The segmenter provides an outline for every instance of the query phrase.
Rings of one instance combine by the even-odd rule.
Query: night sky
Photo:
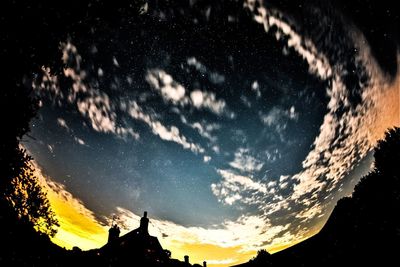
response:
[[[399,54],[386,58],[376,58],[367,33],[351,17],[332,4],[313,2],[289,8],[280,2],[264,3],[260,1],[227,1],[209,4],[201,1],[187,1],[180,6],[151,0],[139,18],[120,18],[119,27],[112,28],[95,25],[87,38],[60,40],[59,60],[65,64],[64,75],[52,76],[47,68],[43,67],[44,77],[32,75],[32,83],[42,103],[37,118],[32,121],[30,137],[25,137],[24,145],[33,156],[53,199],[62,225],[56,242],[66,246],[78,245],[85,249],[101,246],[105,241],[112,216],[127,230],[136,228],[138,218],[144,210],[148,211],[152,224],[151,234],[158,236],[163,246],[172,250],[172,257],[178,257],[188,253],[200,261],[207,255],[209,263],[219,266],[245,261],[261,247],[277,251],[316,233],[326,220],[338,199],[351,193],[356,182],[371,169],[372,160],[371,149],[387,128],[399,124],[399,77],[397,69],[387,62],[398,62]],[[96,239],[80,219],[73,220],[64,214],[67,206],[99,226]],[[212,250],[221,252],[217,255],[203,254]],[[57,197],[65,202],[63,208],[56,202]]]

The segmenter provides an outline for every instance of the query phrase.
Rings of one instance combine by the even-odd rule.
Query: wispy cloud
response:
[[[111,133],[122,138],[131,137],[135,139],[139,139],[139,134],[128,126],[125,127],[116,123],[117,115],[117,108],[107,94],[94,87],[87,82],[87,72],[81,69],[81,63],[82,59],[78,52],[76,47],[71,43],[62,43],[62,57],[63,63],[69,66],[64,69],[64,76],[72,80],[72,85],[67,94],[62,92],[59,87],[57,76],[51,76],[49,69],[44,68],[43,71],[45,83],[33,84],[33,86],[38,92],[43,94],[50,93],[54,101],[61,105],[63,101],[76,105],[78,110],[82,116],[88,119],[93,130],[104,133]],[[58,121],[60,126],[64,121]]]
[[[86,145],[85,141],[78,137],[74,135],[73,130],[68,126],[66,121],[62,118],[57,118],[57,124],[61,127],[65,129],[73,138],[73,140],[77,143],[81,145]],[[53,151],[53,147],[51,150],[51,154]]]
[[[227,105],[225,101],[221,100],[217,100],[216,95],[215,93],[198,90],[195,90],[190,93],[190,98],[193,105],[195,107],[198,109],[206,109],[218,115],[222,115],[225,114],[229,117],[234,119],[235,115],[233,112],[227,110]]]
[[[251,90],[255,92],[256,96],[257,99],[261,98],[261,94],[259,82],[256,80],[252,82],[251,86]]]
[[[131,101],[128,106],[127,110],[130,116],[135,119],[139,120],[147,124],[151,128],[153,133],[159,136],[161,139],[174,142],[180,145],[185,149],[189,149],[195,153],[204,153],[204,149],[199,145],[192,142],[189,142],[185,136],[181,135],[179,130],[176,126],[172,126],[168,128],[159,121],[155,119],[150,115],[145,113],[139,105],[135,101]]]
[[[66,122],[63,118],[57,118],[57,124],[61,127],[66,129],[67,131],[70,130]]]
[[[209,156],[204,156],[203,159],[204,162],[206,163],[210,161],[211,159],[211,157]]]
[[[284,15],[277,10],[265,8],[262,0],[247,0],[245,3],[245,7],[250,9],[254,14],[254,20],[263,25],[266,32],[268,32],[271,28],[276,27],[275,37],[279,42],[284,36],[287,40],[286,44],[290,48],[294,49],[308,64],[310,73],[315,74],[324,79],[329,78],[332,74],[332,70],[328,60],[323,54],[319,52],[311,40],[302,36],[291,27],[289,23],[283,20]]]
[[[214,195],[217,196],[218,200],[229,205],[231,205],[238,201],[248,204],[255,204],[262,198],[268,193],[268,189],[266,185],[253,180],[250,177],[236,174],[234,172],[227,170],[217,170],[218,174],[221,175],[222,179],[220,182],[211,184],[211,189]]]
[[[74,142],[75,140],[78,144],[82,145],[86,145],[85,141],[80,138],[76,137],[74,137]]]
[[[72,87],[68,95],[64,95],[59,89],[55,91],[56,96],[60,101],[65,99],[72,104],[76,104],[77,108],[81,115],[88,119],[93,130],[104,133],[109,133],[124,138],[131,137],[137,140],[140,136],[130,125],[122,123],[118,114],[124,113],[136,120],[142,121],[149,126],[153,134],[159,136],[162,140],[174,142],[180,145],[185,149],[189,149],[195,153],[204,153],[204,149],[198,144],[191,142],[182,134],[177,126],[166,126],[152,114],[148,114],[138,105],[136,101],[126,103],[121,99],[116,99],[119,101],[113,101],[108,94],[95,88],[86,82],[86,72],[81,69],[81,58],[75,46],[70,43],[65,43],[62,48],[63,54],[63,60],[69,67],[64,70],[64,75],[73,81]],[[191,104],[191,98],[185,94],[185,88],[164,71],[159,69],[148,70],[146,77],[147,82],[156,90],[160,93],[165,102],[170,102],[174,104],[181,105]],[[195,105],[196,108],[207,108],[211,111],[219,115],[227,112],[226,103],[222,100],[217,100],[215,94],[204,92],[205,98],[200,105]],[[214,138],[207,134],[210,130],[198,123],[192,127],[196,128],[203,137],[208,137],[210,140]],[[58,121],[59,125],[65,128],[67,127],[65,120],[62,119]],[[77,138],[73,139],[80,144],[86,143],[82,139]],[[41,87],[41,85],[35,85],[41,89],[47,89]],[[54,88],[58,88],[57,84],[53,85]],[[113,60],[115,65],[116,59]]]
[[[217,130],[221,127],[219,124],[215,123],[211,123],[204,120],[200,121],[190,122],[187,120],[185,116],[181,115],[181,122],[193,129],[195,129],[198,133],[201,136],[207,139],[211,142],[214,143],[217,141],[217,137],[212,133]]]
[[[171,75],[167,74],[164,70],[158,69],[153,69],[147,71],[146,77],[146,81],[156,90],[160,93],[165,102],[171,102],[175,104],[186,105],[189,99],[185,96],[185,88],[180,84],[173,79]]]
[[[152,88],[158,92],[166,103],[172,103],[176,105],[183,106],[189,105],[197,109],[205,109],[217,115],[224,115],[234,119],[235,114],[228,109],[226,102],[222,99],[217,99],[216,93],[195,89],[189,93],[182,84],[174,80],[172,76],[161,69],[149,69],[145,78]]]
[[[265,125],[270,126],[275,126],[277,127],[282,124],[285,124],[287,120],[297,120],[298,118],[298,114],[295,110],[295,106],[292,106],[287,110],[282,109],[276,106],[275,105],[267,114],[259,113],[260,119]]]
[[[238,170],[245,172],[252,173],[256,171],[260,171],[264,164],[263,162],[257,159],[250,154],[250,149],[243,148],[239,148],[234,154],[234,160],[228,164],[230,165],[230,166]]]
[[[220,84],[224,82],[225,80],[225,76],[215,71],[211,71],[202,63],[196,58],[194,57],[189,57],[187,60],[187,64],[190,66],[192,66],[203,75],[207,75],[209,80],[209,81],[215,84]]]

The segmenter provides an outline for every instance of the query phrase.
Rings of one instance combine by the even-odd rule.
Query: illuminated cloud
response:
[[[187,63],[190,67],[191,66],[195,67],[196,70],[202,73],[206,73],[207,71],[207,69],[205,65],[204,65],[200,62],[194,57],[191,57],[187,59]]]
[[[69,128],[65,120],[61,118],[57,118],[57,123],[60,127],[65,128],[68,132],[69,130]]]
[[[77,137],[74,137],[74,141],[81,145],[86,145],[85,141]]]
[[[207,109],[214,113],[218,115],[222,115],[225,114],[229,117],[232,118],[236,117],[234,113],[227,110],[227,106],[225,101],[221,100],[217,100],[215,93],[198,90],[195,90],[190,93],[190,98],[193,105],[195,107],[198,109]]]
[[[253,204],[256,200],[261,198],[268,193],[268,188],[264,184],[257,182],[246,176],[238,175],[228,170],[218,170],[218,174],[223,178],[219,183],[215,183],[211,184],[211,189],[214,195],[218,197],[219,201],[221,201],[229,205],[231,205],[237,201],[245,203],[249,203]]]
[[[194,57],[191,57],[187,59],[187,63],[188,65],[193,67],[199,72],[203,75],[207,75],[210,82],[214,83],[215,84],[220,84],[224,82],[225,80],[225,76],[215,71],[212,71],[208,70],[208,68]]]
[[[228,164],[230,165],[230,166],[240,171],[252,173],[256,171],[260,171],[264,164],[261,161],[250,155],[250,150],[245,148],[240,148],[235,152],[234,156],[234,160]]]
[[[159,91],[165,102],[171,102],[175,104],[179,104],[184,105],[186,104],[188,99],[185,96],[185,88],[180,84],[175,81],[174,80],[171,75],[167,74],[165,71],[158,69],[153,69],[148,71],[146,76],[146,80],[155,90]]]
[[[294,217],[299,218],[305,221],[309,220],[317,216],[319,216],[322,214],[323,210],[322,206],[319,204],[315,204],[315,205],[307,207],[307,209],[303,210]]]
[[[211,157],[209,156],[204,156],[203,159],[204,162],[206,163],[210,161],[211,159]]]
[[[172,76],[163,70],[159,69],[152,69],[147,72],[145,79],[150,84],[152,88],[158,92],[166,103],[170,102],[176,105],[182,106],[191,105],[197,109],[206,109],[217,115],[225,115],[232,118],[236,115],[232,112],[227,109],[227,105],[225,101],[221,99],[217,99],[216,94],[212,92],[202,91],[197,89],[190,92],[190,96],[186,95],[186,90],[181,84],[174,80]]]
[[[153,133],[158,136],[162,139],[167,141],[171,141],[181,145],[185,149],[189,149],[195,153],[204,153],[204,149],[199,145],[188,141],[186,137],[180,134],[179,130],[176,126],[172,126],[168,128],[159,121],[155,120],[151,115],[145,113],[140,106],[134,101],[128,104],[130,105],[127,108],[129,115],[133,118],[141,121],[147,124],[151,128]]]
[[[258,100],[261,96],[261,94],[260,87],[258,81],[253,81],[251,85],[251,90],[255,92],[257,98]]]
[[[181,114],[181,119],[182,123],[183,123],[191,128],[196,130],[200,135],[201,136],[209,140],[210,142],[214,143],[217,141],[217,137],[212,133],[217,130],[221,127],[219,124],[215,123],[210,123],[206,121],[200,121],[202,122],[197,121],[192,123],[189,123],[187,119],[182,115]]]
[[[266,32],[268,32],[274,25],[277,29],[275,36],[276,40],[280,41],[284,35],[287,39],[287,46],[295,50],[308,64],[310,73],[316,74],[323,79],[330,77],[332,73],[332,70],[328,60],[321,52],[320,54],[311,40],[302,36],[294,30],[289,24],[289,23],[280,18],[285,16],[277,10],[271,9],[267,9],[264,5],[262,0],[246,0],[244,6],[254,12],[254,21],[263,25]],[[259,5],[255,5],[257,1]]]
[[[111,133],[123,138],[130,137],[138,140],[139,134],[134,131],[131,127],[124,127],[116,124],[117,115],[117,111],[116,107],[107,94],[92,86],[86,82],[87,74],[81,67],[82,58],[78,53],[77,48],[71,43],[62,43],[62,57],[63,63],[67,65],[63,72],[64,76],[72,80],[72,86],[67,95],[60,90],[57,77],[50,75],[50,69],[43,68],[44,77],[42,82],[38,84],[33,83],[33,86],[39,94],[51,94],[54,102],[55,100],[59,106],[63,105],[63,101],[76,105],[78,110],[84,117],[88,119],[93,130],[104,133]],[[65,120],[57,120],[59,125],[65,128]]]
[[[260,118],[263,123],[268,126],[272,126],[277,125],[284,120],[291,119],[297,119],[298,115],[295,111],[294,107],[293,106],[288,110],[286,111],[281,109],[277,107],[273,107],[268,113],[269,114],[264,114],[260,113]]]

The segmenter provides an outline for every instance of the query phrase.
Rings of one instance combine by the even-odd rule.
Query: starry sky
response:
[[[399,101],[400,79],[396,68],[389,71],[382,66],[363,30],[331,4],[307,3],[294,10],[272,2],[250,0],[213,2],[188,1],[179,6],[161,1],[149,1],[139,19],[121,18],[120,26],[111,29],[97,24],[87,38],[60,40],[59,60],[65,64],[64,74],[56,76],[44,65],[42,75],[32,75],[32,85],[41,101],[38,116],[32,121],[30,137],[25,137],[23,144],[34,157],[37,172],[61,223],[55,242],[66,247],[79,246],[86,249],[102,246],[107,241],[107,230],[114,216],[125,232],[135,228],[143,211],[148,211],[151,220],[150,233],[159,237],[161,244],[172,251],[172,257],[182,258],[186,253],[199,262],[206,260],[213,266],[225,266],[247,260],[259,249],[266,248],[271,252],[279,251],[316,233],[323,225],[338,199],[351,193],[355,184],[372,166],[372,147],[388,127],[400,124]],[[392,59],[397,64],[400,58],[398,52]]]

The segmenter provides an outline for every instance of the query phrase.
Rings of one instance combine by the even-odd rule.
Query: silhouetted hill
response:
[[[399,162],[400,156],[400,128],[394,128],[387,132],[384,140],[379,141],[374,153],[375,161],[375,169],[366,176],[357,184],[351,197],[346,197],[338,201],[336,206],[323,229],[315,236],[295,246],[262,259],[258,256],[253,260],[241,266],[325,266],[354,265],[358,266],[362,263],[369,262],[379,263],[379,266],[391,266],[398,261],[398,254],[400,247],[400,166]]]

